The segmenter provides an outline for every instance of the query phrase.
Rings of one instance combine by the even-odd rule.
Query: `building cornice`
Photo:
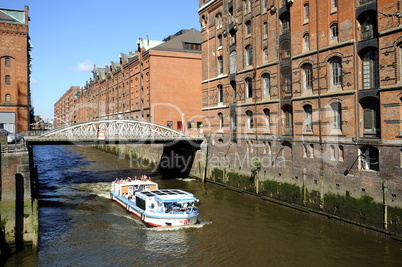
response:
[[[198,9],[198,13],[202,12],[204,10],[215,2],[219,1],[217,0],[211,0],[205,4]]]

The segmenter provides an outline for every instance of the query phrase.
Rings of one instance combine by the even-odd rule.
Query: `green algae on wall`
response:
[[[288,183],[281,183],[276,181],[266,180],[267,181],[262,181],[260,186],[262,195],[271,197],[280,200],[290,203],[298,204],[300,205],[302,204],[301,189],[299,186],[290,184]]]

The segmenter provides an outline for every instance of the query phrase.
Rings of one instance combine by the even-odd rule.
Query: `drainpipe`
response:
[[[386,180],[384,180],[383,183],[383,205],[384,211],[383,226],[384,230],[388,230],[388,203],[387,199],[388,191],[388,185]]]
[[[319,118],[318,119],[319,135],[320,157],[320,169],[319,173],[320,183],[320,192],[321,203],[320,205],[322,209],[324,206],[324,181],[323,177],[324,167],[323,153],[322,134],[322,128],[321,107],[321,94],[320,89],[321,91],[320,82],[320,78],[318,78],[318,85],[317,83],[318,91],[318,114]],[[319,71],[320,58],[319,55],[320,54],[319,49],[319,31],[318,22],[319,20],[318,15],[319,7],[318,9],[318,4],[319,0],[316,0],[316,49],[317,65],[318,74],[320,74]]]
[[[256,77],[257,79],[256,72],[256,66],[257,62],[256,57],[257,56],[253,55],[253,63],[252,61],[253,67],[253,82],[255,86],[253,86],[255,93],[253,99],[254,97],[254,112],[256,116],[257,114],[257,103],[256,105],[257,97],[257,84]],[[258,135],[258,127],[257,120],[253,118],[254,122],[255,131],[255,139],[257,147],[256,151],[256,155],[258,159],[259,154]],[[259,191],[259,170],[257,170],[255,176],[255,182],[256,192],[258,195]],[[255,24],[253,21],[253,8],[251,8],[252,33],[254,34],[256,33],[256,29]],[[256,38],[252,38],[253,54],[256,54]]]

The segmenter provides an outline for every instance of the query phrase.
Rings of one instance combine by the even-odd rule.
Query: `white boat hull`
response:
[[[122,206],[128,211],[133,214],[139,218],[145,223],[151,226],[157,227],[170,226],[180,226],[187,225],[196,224],[198,220],[198,211],[190,214],[181,214],[161,213],[157,213],[153,212],[145,211],[141,209],[136,206],[135,202],[130,201],[122,197],[118,197],[111,192],[111,199],[115,201]]]

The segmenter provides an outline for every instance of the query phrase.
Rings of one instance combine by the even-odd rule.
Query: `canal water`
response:
[[[200,200],[200,223],[194,226],[171,228],[148,228],[117,204],[109,199],[110,182],[117,177],[138,176],[148,172],[139,168],[129,160],[90,148],[75,146],[34,146],[35,162],[39,169],[40,192],[39,211],[39,250],[37,254],[28,249],[15,255],[6,262],[6,267],[23,266],[213,266],[402,266],[402,243],[346,226],[321,217],[306,214],[249,196],[231,191],[218,186],[191,179],[168,180],[158,181],[160,188],[180,188],[194,193]]]

